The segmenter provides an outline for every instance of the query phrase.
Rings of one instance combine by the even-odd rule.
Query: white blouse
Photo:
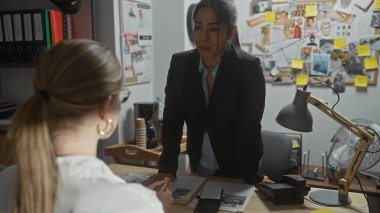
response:
[[[55,213],[83,213],[102,212],[107,213],[111,212],[116,213],[120,212],[147,213],[163,213],[163,208],[161,203],[158,199],[155,192],[139,184],[127,183],[122,179],[114,174],[104,162],[92,156],[66,156],[56,158],[62,180],[63,186],[62,191],[59,191],[57,195],[58,197],[55,210]],[[14,184],[17,177],[17,170],[16,166],[10,166],[0,173],[0,213],[11,213],[13,202]]]

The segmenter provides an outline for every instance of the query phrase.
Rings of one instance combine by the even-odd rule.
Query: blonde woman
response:
[[[11,166],[0,173],[0,212],[34,212],[39,213],[60,212],[162,212],[170,206],[173,198],[167,187],[168,180],[153,183],[150,188],[158,188],[157,192],[136,184],[128,184],[113,174],[104,162],[95,157],[98,140],[108,138],[114,131],[118,123],[121,100],[126,100],[122,88],[122,72],[118,61],[110,51],[95,41],[85,40],[62,41],[40,57],[34,76],[33,85],[35,92],[18,110],[12,119],[12,124],[8,132],[9,143],[14,146],[12,155],[17,166]]]

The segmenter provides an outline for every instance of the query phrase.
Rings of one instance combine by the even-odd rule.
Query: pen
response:
[[[314,174],[315,175],[318,169],[316,166],[313,172]]]

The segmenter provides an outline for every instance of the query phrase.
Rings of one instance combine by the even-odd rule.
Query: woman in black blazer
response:
[[[162,138],[163,151],[159,163],[159,174],[151,179],[159,179],[165,176],[174,179],[178,164],[178,157],[180,149],[180,144],[184,122],[187,124],[187,147],[192,171],[205,175],[219,175],[229,177],[243,177],[248,184],[265,183],[271,183],[268,177],[258,174],[259,166],[263,151],[263,147],[261,135],[261,123],[265,102],[265,83],[259,60],[238,48],[233,43],[237,30],[236,24],[237,14],[233,0],[201,0],[195,9],[193,15],[194,26],[192,33],[196,49],[173,55],[167,79],[165,105],[163,121]]]

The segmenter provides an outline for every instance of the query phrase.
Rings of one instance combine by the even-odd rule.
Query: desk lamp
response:
[[[291,130],[303,132],[311,132],[313,121],[312,116],[307,106],[308,103],[313,105],[334,120],[358,137],[360,140],[354,156],[351,161],[347,169],[343,178],[338,181],[338,191],[324,190],[312,191],[309,196],[312,200],[318,203],[330,206],[346,206],[350,204],[351,200],[348,195],[350,186],[367,151],[374,138],[372,134],[362,129],[351,121],[329,107],[327,103],[310,95],[310,92],[306,91],[307,85],[302,89],[297,89],[295,97],[292,103],[282,108],[276,118],[277,123]]]

